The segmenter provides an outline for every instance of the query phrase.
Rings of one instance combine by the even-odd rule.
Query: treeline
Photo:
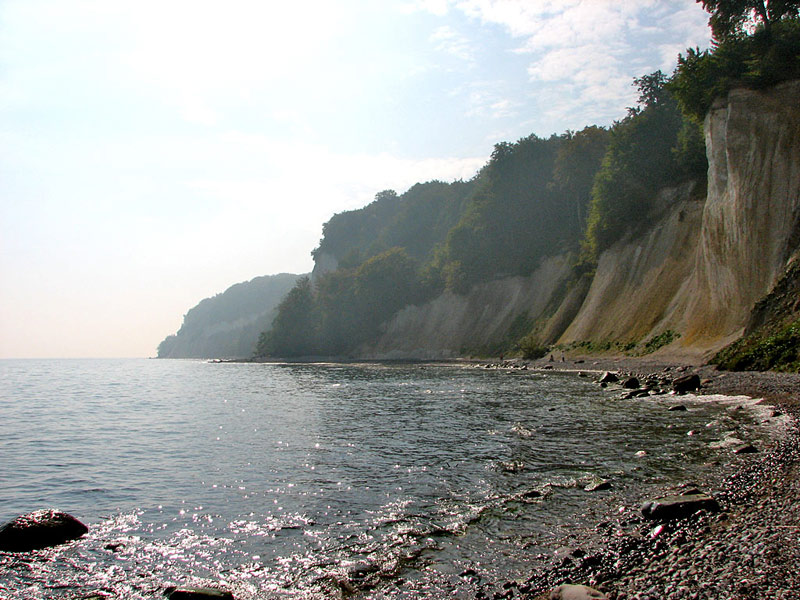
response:
[[[335,215],[323,228],[323,238],[313,254],[318,263],[323,256],[336,261],[338,268],[312,280],[302,279],[280,305],[272,329],[259,337],[258,356],[348,355],[380,335],[382,326],[405,306],[424,302],[448,290],[463,295],[475,285],[502,277],[531,274],[545,257],[570,251],[575,257],[576,277],[591,273],[600,253],[624,237],[646,227],[658,190],[690,180],[705,181],[707,166],[701,121],[715,97],[734,87],[774,84],[778,78],[800,77],[800,30],[794,9],[749,33],[732,17],[710,51],[688,50],[670,78],[659,71],[634,80],[639,92],[638,105],[608,129],[594,126],[544,139],[533,135],[513,143],[497,143],[489,161],[471,181],[419,183],[401,195],[390,190],[379,193],[374,202],[362,209]]]

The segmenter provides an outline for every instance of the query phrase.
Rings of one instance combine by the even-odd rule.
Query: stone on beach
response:
[[[565,584],[558,587],[551,591],[549,596],[549,600],[605,600],[607,596],[595,589],[584,585],[579,585]]]
[[[51,547],[79,538],[88,532],[88,527],[67,513],[47,509],[34,512],[19,516],[0,527],[0,550],[16,552],[23,552]]]
[[[714,512],[720,511],[720,507],[717,501],[707,494],[700,493],[677,496],[670,496],[656,499],[644,503],[641,508],[642,515],[649,520],[667,520],[685,518],[696,512],[703,510]]]
[[[164,596],[170,600],[234,600],[233,594],[229,591],[206,587],[170,587],[165,590]]]
[[[625,379],[622,383],[622,388],[630,389],[634,390],[640,388],[640,383],[637,377],[632,376]]]
[[[682,394],[699,389],[701,384],[699,375],[695,374],[690,374],[675,379],[672,384],[674,392],[678,394]]]
[[[605,371],[598,380],[599,383],[615,383],[619,381],[619,379],[617,375],[609,371]]]
[[[589,484],[584,487],[584,491],[591,492],[602,491],[606,490],[611,489],[612,486],[610,481],[606,480],[599,480]]]

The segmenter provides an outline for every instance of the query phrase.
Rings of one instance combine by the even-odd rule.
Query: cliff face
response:
[[[648,336],[675,327],[674,298],[680,293],[692,271],[695,251],[700,235],[703,205],[701,201],[692,200],[693,186],[688,185],[681,188],[662,191],[657,206],[670,206],[668,210],[659,215],[650,215],[654,224],[640,237],[617,244],[600,256],[596,272],[582,306],[560,339],[561,343],[584,341],[640,341]]]
[[[787,260],[799,243],[800,172],[800,81],[792,81],[766,91],[733,90],[726,100],[714,105],[705,120],[706,145],[709,158],[708,194],[703,213],[701,236],[690,286],[691,296],[680,299],[687,312],[681,325],[685,332],[683,347],[711,350],[716,349],[740,335],[755,303],[770,291],[787,267]]]
[[[646,234],[635,240],[620,243],[602,255],[590,290],[579,313],[560,341],[620,339],[637,340],[671,329],[682,336],[665,352],[703,358],[739,337],[756,302],[769,292],[786,268],[788,257],[798,247],[800,190],[800,82],[790,82],[765,91],[735,90],[714,106],[705,119],[706,146],[709,163],[707,196],[703,202],[691,202],[686,193]]]
[[[469,294],[463,296],[448,292],[421,306],[407,306],[392,319],[383,335],[376,345],[362,349],[361,355],[379,359],[422,358],[429,359],[454,357],[469,353],[471,349],[485,347],[503,340],[507,335],[515,320],[521,317],[532,320],[540,317],[569,275],[569,263],[566,254],[544,260],[534,274],[528,277],[509,277],[474,287]]]
[[[593,280],[574,286],[543,330],[543,341],[565,343],[585,341],[642,341],[671,329],[680,336],[661,353],[703,360],[741,335],[756,302],[769,292],[787,268],[787,260],[800,246],[800,88],[800,80],[761,91],[737,89],[715,104],[704,122],[709,163],[707,197],[700,196],[693,185],[662,191],[646,232],[620,242],[601,255]],[[375,347],[364,349],[364,355],[377,358],[442,357],[462,354],[464,349],[500,340],[518,314],[538,319],[568,277],[567,259],[562,257],[547,260],[532,277],[504,279],[478,286],[464,297],[447,293],[422,307],[405,307],[388,325],[385,335]]]
[[[672,330],[682,335],[666,352],[703,359],[740,336],[756,302],[769,292],[786,268],[788,257],[798,246],[800,195],[800,82],[790,82],[766,91],[735,90],[713,106],[704,123],[709,164],[707,196],[703,202],[690,202],[688,194],[672,207],[648,233],[636,240],[620,243],[602,255],[593,283],[580,312],[560,341],[619,339],[635,340]]]

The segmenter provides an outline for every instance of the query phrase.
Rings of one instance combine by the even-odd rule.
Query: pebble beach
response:
[[[766,446],[721,467],[722,478],[707,490],[721,506],[718,512],[700,511],[686,518],[660,522],[646,521],[637,510],[621,511],[570,541],[568,549],[540,561],[527,581],[507,581],[487,588],[481,598],[550,599],[552,591],[563,584],[585,585],[609,600],[699,600],[800,599],[800,467],[800,375],[752,372],[718,372],[714,367],[629,359],[589,359],[579,360],[542,360],[527,364],[528,368],[595,372],[610,371],[625,377],[666,379],[692,373],[698,374],[702,383],[697,395],[747,396],[757,399],[765,419],[780,419],[781,425]],[[664,495],[687,493],[687,489],[666,489]],[[685,488],[695,485],[688,481]]]

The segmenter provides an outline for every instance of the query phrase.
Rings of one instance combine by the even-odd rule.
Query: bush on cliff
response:
[[[600,169],[594,179],[591,202],[584,244],[584,262],[594,262],[600,253],[629,232],[647,225],[647,215],[659,190],[664,187],[704,175],[707,165],[703,138],[698,125],[682,115],[667,85],[668,79],[660,70],[634,80],[639,89],[639,106],[630,109],[625,119],[616,123],[611,130],[611,138]]]

